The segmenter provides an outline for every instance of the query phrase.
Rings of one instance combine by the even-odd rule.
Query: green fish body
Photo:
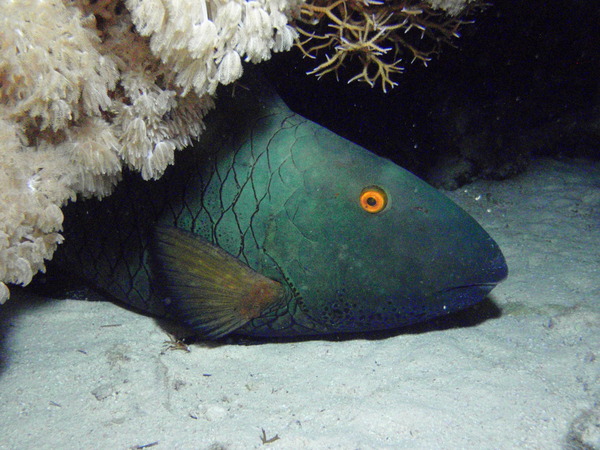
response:
[[[82,277],[120,301],[154,315],[175,317],[204,337],[217,338],[230,333],[265,337],[296,336],[391,329],[434,318],[476,304],[507,275],[506,263],[496,243],[475,220],[438,191],[390,161],[377,156],[289,110],[278,96],[258,83],[249,91],[238,88],[234,97],[220,97],[216,110],[210,113],[200,143],[178,155],[175,165],[157,182],[145,182],[136,177],[126,180],[109,199],[79,202],[67,208],[65,223],[66,242],[55,258],[62,267]]]

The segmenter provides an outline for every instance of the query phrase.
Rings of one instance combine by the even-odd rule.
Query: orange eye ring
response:
[[[363,209],[367,212],[373,214],[378,213],[382,211],[386,208],[388,201],[387,195],[384,190],[379,187],[375,186],[370,186],[365,188],[364,188],[360,195],[360,204]]]

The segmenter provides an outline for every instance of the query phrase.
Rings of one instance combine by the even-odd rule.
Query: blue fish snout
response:
[[[462,310],[480,302],[502,281],[508,276],[508,268],[504,257],[495,243],[490,239],[493,244],[488,253],[484,252],[480,254],[478,260],[474,261],[469,271],[465,267],[461,267],[461,276],[448,278],[444,284],[440,284],[440,289],[433,292],[422,302],[433,316],[448,314]]]
[[[465,284],[454,286],[437,293],[437,301],[445,304],[447,302],[452,305],[452,310],[460,310],[477,303],[482,300],[501,282],[508,277],[508,267],[505,258],[496,242],[488,235],[486,241],[478,256],[472,265],[472,272],[465,270]]]
[[[507,278],[508,274],[508,267],[504,256],[498,248],[496,254],[489,263],[489,267],[488,271],[489,275],[489,283],[494,286]]]

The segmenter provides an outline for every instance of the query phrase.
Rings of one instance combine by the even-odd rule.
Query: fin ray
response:
[[[197,235],[175,227],[163,226],[156,226],[151,252],[151,262],[157,290],[167,298],[165,302],[169,308],[187,324],[207,337],[218,338],[234,331],[254,318],[259,317],[266,308],[283,299],[285,292],[281,284],[262,275],[223,250]]]

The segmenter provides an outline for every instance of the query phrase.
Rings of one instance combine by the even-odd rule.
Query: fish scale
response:
[[[216,110],[208,115],[207,127],[199,142],[177,155],[175,163],[159,181],[149,182],[129,173],[111,196],[103,200],[80,201],[65,208],[65,242],[56,254],[54,264],[89,281],[96,288],[133,307],[155,315],[175,317],[200,334],[213,339],[232,332],[257,336],[289,336],[366,331],[395,328],[447,314],[479,302],[507,273],[506,263],[496,243],[470,216],[436,190],[408,172],[290,111],[265,82],[250,75],[243,81],[250,89],[237,88],[235,95],[221,95]]]
[[[243,111],[243,118],[251,117],[252,121],[246,124],[246,133],[240,133],[239,126],[232,127],[229,104],[240,114],[235,98],[220,102],[219,109],[206,121],[210,132],[205,133],[200,144],[178,155],[176,164],[168,169],[161,180],[153,182],[141,181],[137,174],[129,174],[110,197],[100,200],[93,199],[69,205],[65,210],[65,243],[57,254],[56,263],[84,278],[131,306],[159,315],[164,314],[164,309],[151,290],[147,243],[150,224],[161,223],[176,226],[204,237],[253,267],[257,267],[265,230],[252,224],[257,215],[277,212],[289,194],[286,181],[299,178],[300,174],[294,166],[290,151],[293,145],[277,146],[272,145],[282,133],[293,133],[296,128],[306,125],[308,121],[277,105],[277,99],[267,109],[264,104],[255,103],[255,109]],[[260,135],[247,131],[261,129]],[[105,224],[115,225],[107,228]]]

